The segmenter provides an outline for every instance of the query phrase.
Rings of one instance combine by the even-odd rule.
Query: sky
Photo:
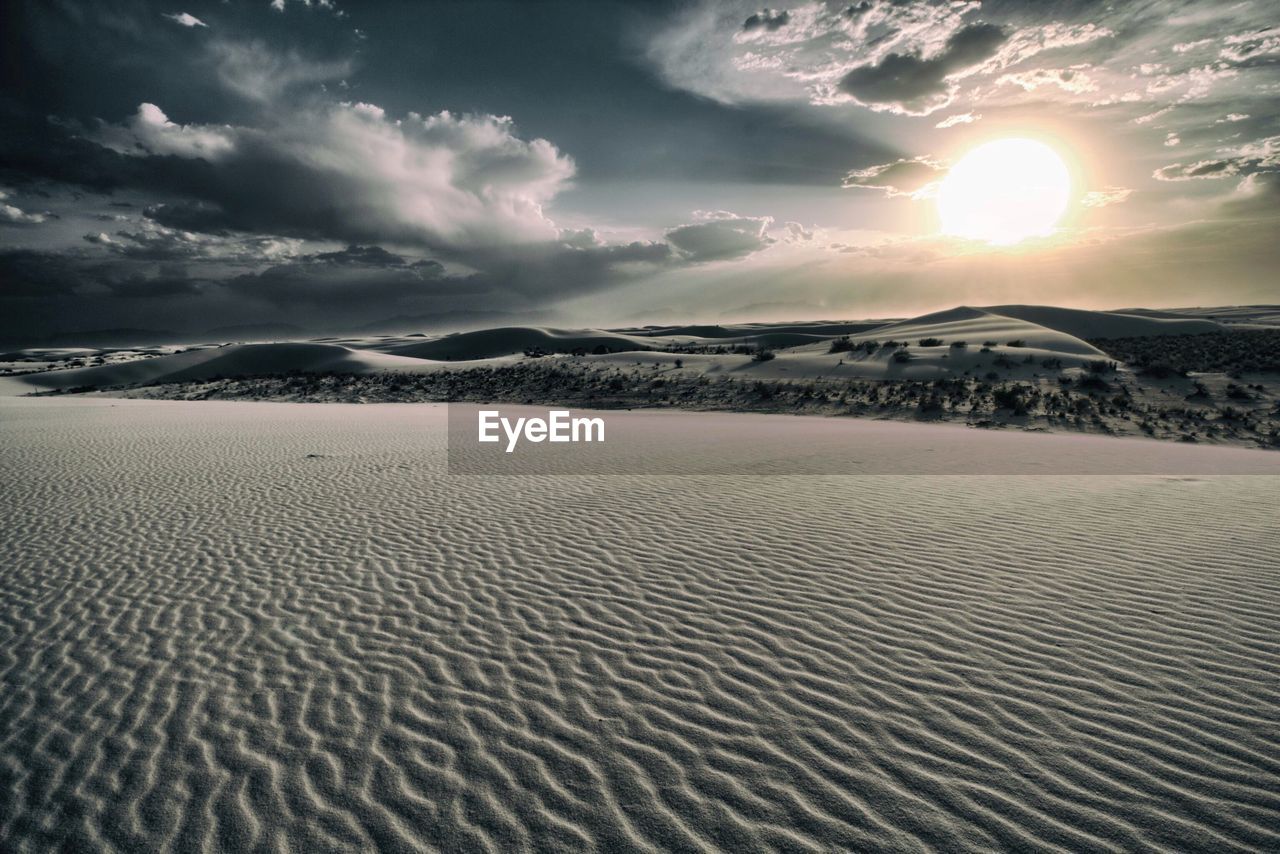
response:
[[[172,2],[4,2],[0,143],[0,341],[21,343],[83,330],[134,328],[194,333],[247,324],[287,324],[312,333],[517,324],[586,325],[898,317],[963,305],[1026,303],[1103,308],[1280,303],[1280,7],[1273,0],[1093,2],[1085,0],[862,0],[767,7],[735,2],[349,2],[317,0],[178,0]],[[941,233],[936,198],[950,168],[976,146],[1006,138],[1038,139],[1059,155],[1071,174],[1069,203],[1051,233],[1006,245]]]

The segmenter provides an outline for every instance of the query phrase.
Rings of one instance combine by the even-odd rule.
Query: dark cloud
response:
[[[141,172],[138,185],[156,177],[164,189],[193,198],[152,208],[149,216],[169,227],[216,232],[237,229],[306,238],[360,241],[395,241],[433,248],[460,250],[550,239],[557,231],[541,210],[573,174],[573,162],[544,139],[522,140],[508,117],[443,113],[425,117],[411,113],[397,120],[375,105],[342,103],[280,112],[264,128],[174,123],[160,108],[144,102],[127,122],[102,125],[85,133],[102,146],[142,165],[125,174],[154,167],[163,173]]]
[[[80,279],[74,263],[59,253],[19,249],[0,252],[0,299],[55,297],[71,293]]]
[[[1239,174],[1239,164],[1236,160],[1221,159],[1217,160],[1207,160],[1186,164],[1172,164],[1155,170],[1152,176],[1161,181],[1181,181],[1205,178],[1210,179],[1230,177]]]
[[[226,283],[226,287],[236,294],[280,305],[306,304],[335,306],[374,302],[389,306],[405,301],[454,293],[476,292],[476,285],[467,278],[446,278],[442,264],[432,260],[411,261],[379,247],[354,245],[340,251],[313,254],[268,267],[260,272],[237,276]]]
[[[839,89],[866,105],[886,107],[913,114],[926,114],[949,103],[950,85],[946,78],[988,60],[1006,41],[1009,35],[1004,27],[987,23],[975,23],[964,26],[950,36],[941,52],[929,58],[916,54],[890,53],[877,63],[853,68],[838,82]]]
[[[142,266],[99,256],[86,256],[81,253],[18,249],[0,252],[0,300],[58,301],[71,295],[100,296],[135,299],[198,293],[204,282],[189,275],[184,267],[176,265]],[[12,334],[13,330],[0,327],[0,333]]]
[[[106,265],[98,265],[95,276],[98,284],[108,289],[113,297],[128,299],[148,300],[201,294],[207,284],[203,279],[192,276],[186,267],[180,264],[166,263],[157,266],[150,274],[139,269],[116,269]]]
[[[848,188],[861,188],[879,190],[889,197],[916,194],[933,182],[939,180],[948,168],[944,164],[929,157],[919,157],[899,160],[849,172],[842,185]]]
[[[700,214],[698,222],[679,226],[667,231],[665,236],[669,243],[678,249],[687,260],[693,263],[741,258],[765,248],[775,241],[765,233],[772,221],[771,217],[744,217],[723,211]]]
[[[751,15],[744,21],[742,29],[747,32],[759,30],[775,31],[787,25],[790,20],[790,14],[788,10],[776,11],[766,8]]]

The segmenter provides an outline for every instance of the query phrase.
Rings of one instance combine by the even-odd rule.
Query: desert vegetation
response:
[[[1280,446],[1280,409],[1262,384],[1184,382],[1176,390],[1148,386],[1138,374],[1090,370],[1018,380],[991,371],[982,378],[956,376],[933,379],[846,380],[831,378],[780,379],[692,373],[659,363],[618,365],[538,357],[510,364],[417,374],[390,372],[360,374],[299,372],[215,378],[200,382],[165,383],[115,392],[129,396],[174,399],[270,399],[309,402],[503,402],[542,405],[562,404],[593,408],[675,408],[956,421],[976,427],[1069,430],[1193,441],[1224,442],[1269,447]],[[894,349],[894,360],[911,360],[908,350]]]
[[[1192,372],[1219,372],[1234,375],[1255,372],[1280,373],[1280,328],[1234,330],[1188,335],[1095,339],[1089,342],[1099,349],[1148,375],[1160,378]]]

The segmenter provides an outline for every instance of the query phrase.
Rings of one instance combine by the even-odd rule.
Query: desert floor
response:
[[[1169,458],[1167,474],[1064,476],[751,475],[457,476],[446,472],[444,406],[366,405],[11,398],[0,404],[0,850],[47,850],[680,850],[1098,850],[1259,851],[1280,849],[1280,477],[1180,473],[1188,457]],[[1103,438],[1020,435],[1019,455],[1042,454],[1050,470],[1084,438],[1144,454],[1235,453],[1232,471],[1280,466],[1273,452]],[[950,430],[955,452],[1000,454],[1003,432],[901,423],[861,437],[862,447],[911,459],[938,450],[937,430]],[[787,442],[805,459],[853,420],[792,419]],[[698,455],[746,471],[785,471],[776,454],[742,459],[747,443],[698,444]],[[771,417],[676,413],[685,419]]]

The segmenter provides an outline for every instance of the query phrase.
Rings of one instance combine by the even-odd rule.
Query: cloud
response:
[[[48,212],[40,213],[27,212],[16,206],[9,204],[4,200],[9,198],[9,192],[0,190],[0,225],[35,225],[44,223],[57,217]]]
[[[231,152],[235,146],[235,132],[228,126],[213,126],[181,125],[171,122],[163,111],[154,104],[141,103],[134,116],[121,125],[101,123],[96,130],[88,135],[91,140],[118,153],[129,155],[173,155],[185,158],[201,158],[216,160]]]
[[[1047,68],[1037,68],[1003,75],[996,81],[996,85],[1012,84],[1030,93],[1044,86],[1054,86],[1063,91],[1076,94],[1097,91],[1098,86],[1085,72],[1071,68],[1059,69]]]
[[[860,188],[881,191],[886,197],[909,196],[919,199],[928,196],[935,184],[948,169],[942,162],[926,156],[900,160],[849,172],[842,183],[845,188]]]
[[[279,51],[258,40],[239,41],[223,40],[208,45],[208,56],[218,80],[229,90],[250,101],[267,104],[278,102],[284,95],[301,87],[310,87],[318,92],[321,85],[333,81],[340,81],[351,75],[354,69],[353,61],[348,58],[321,60],[306,57],[294,50]]]
[[[1181,181],[1199,179],[1213,179],[1229,177],[1239,174],[1239,166],[1237,162],[1232,160],[1206,160],[1187,164],[1172,164],[1155,170],[1153,177],[1161,181]]]
[[[193,28],[198,27],[207,28],[208,25],[200,19],[185,12],[180,13],[163,13],[164,17],[182,26],[189,28]]]
[[[917,54],[890,53],[878,62],[853,68],[838,82],[839,89],[871,109],[926,115],[950,103],[953,86],[947,79],[959,75],[992,57],[1009,36],[1004,27],[987,23],[972,23],[952,33],[939,53],[927,58]]]
[[[1107,187],[1101,190],[1091,191],[1084,194],[1081,200],[1081,205],[1085,207],[1099,208],[1122,203],[1128,200],[1134,190],[1129,188],[1119,187]]]
[[[1242,179],[1233,192],[1223,203],[1223,208],[1226,213],[1233,216],[1250,216],[1263,215],[1267,217],[1280,217],[1280,172],[1258,172],[1247,175]]]
[[[963,124],[968,124],[976,122],[982,118],[981,114],[977,114],[969,112],[949,116],[940,121],[935,124],[935,128],[944,129]]]
[[[343,250],[308,255],[249,274],[239,275],[225,285],[231,291],[240,295],[284,306],[299,304],[328,305],[382,303],[389,305],[418,298],[478,290],[475,284],[464,278],[445,277],[443,264],[429,259],[410,260],[379,247],[353,245]]]
[[[807,229],[800,223],[792,221],[786,221],[784,225],[782,240],[788,243],[803,243],[811,241],[815,238],[816,230],[812,228]]]
[[[336,4],[333,0],[296,0],[296,3],[307,8],[314,8],[323,9],[335,12],[340,18],[345,14],[338,10]],[[270,0],[269,7],[277,12],[283,13],[286,9],[286,0]]]
[[[174,124],[159,108],[146,104],[124,125],[103,125],[90,136],[101,144],[129,157],[155,159],[157,168],[164,166],[162,155],[205,162],[203,166],[166,180],[168,190],[183,189],[190,200],[151,207],[148,215],[164,225],[190,231],[246,230],[296,237],[358,242],[398,241],[447,251],[554,239],[558,231],[545,216],[542,207],[565,186],[575,170],[573,161],[544,139],[522,140],[508,117],[443,113],[425,117],[412,112],[397,120],[375,105],[343,103],[279,114],[262,128]]]
[[[171,228],[144,218],[135,229],[119,229],[112,235],[101,233],[83,235],[86,242],[105,247],[119,256],[140,260],[163,261],[215,260],[237,263],[261,263],[298,253],[299,241],[267,235],[216,235]]]
[[[1171,164],[1155,170],[1152,177],[1160,181],[1172,182],[1202,179],[1219,179],[1242,175],[1280,170],[1280,136],[1273,136],[1250,142],[1222,155],[1193,162]]]
[[[694,263],[741,258],[765,248],[774,242],[765,232],[774,220],[770,217],[745,217],[725,211],[695,212],[696,223],[682,225],[668,230],[665,235],[667,241],[679,251],[685,259]]]
[[[784,10],[779,13],[765,7],[762,11],[750,15],[744,22],[742,27],[743,31],[748,32],[758,30],[775,31],[788,24],[790,17],[789,11]]]
[[[0,251],[0,299],[51,304],[61,310],[67,308],[58,301],[71,295],[90,297],[122,297],[132,299],[196,294],[202,290],[203,282],[188,275],[181,265],[140,265],[67,252],[19,249]]]
[[[79,280],[70,263],[59,253],[22,249],[0,250],[0,298],[9,299],[38,298],[55,298],[72,292]]]

